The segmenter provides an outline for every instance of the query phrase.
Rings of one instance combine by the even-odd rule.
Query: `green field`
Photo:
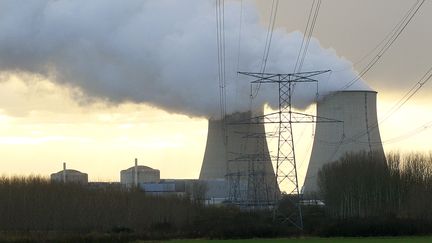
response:
[[[362,238],[305,238],[275,239],[256,239],[234,240],[177,240],[165,241],[171,243],[189,243],[187,242],[196,243],[204,243],[208,242],[213,243],[244,243],[273,242],[280,243],[284,242],[289,243],[293,243],[297,242],[304,243],[340,243],[344,242],[351,243],[386,243],[390,242],[405,243],[405,242],[412,243],[432,243],[432,237],[385,237],[387,238],[373,237],[368,238],[364,237]]]

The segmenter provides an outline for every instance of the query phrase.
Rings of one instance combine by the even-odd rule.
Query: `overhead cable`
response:
[[[220,110],[220,114],[222,118],[226,115],[226,90],[225,92],[226,84],[226,79],[225,50],[225,27],[224,14],[225,16],[224,0],[216,0],[215,8],[216,12],[216,32],[217,46],[218,72],[219,90]]]
[[[276,20],[279,3],[279,0],[272,0],[272,4],[271,8],[270,19],[267,30],[266,38],[263,55],[262,58],[260,71],[261,73],[265,73],[269,56],[272,39],[273,34]],[[261,84],[259,83],[255,89],[255,90],[252,89],[251,95],[251,99],[254,99],[258,94]]]
[[[378,52],[371,60],[363,69],[358,75],[358,76],[342,87],[341,90],[347,89],[363,77],[381,58],[388,50],[398,38],[402,33],[417,13],[423,4],[424,4],[425,0],[417,0],[404,17],[401,22],[398,23],[390,38],[388,39]]]
[[[294,73],[301,72],[308,50],[308,49],[312,36],[316,23],[321,4],[321,0],[314,0],[311,7],[309,14],[308,19],[305,30],[301,45],[294,69]]]

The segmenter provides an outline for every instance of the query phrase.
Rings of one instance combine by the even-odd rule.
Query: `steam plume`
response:
[[[139,0],[118,1],[114,0],[70,1],[38,0],[28,1],[4,0],[0,3],[0,73],[19,72],[43,76],[57,83],[79,88],[88,96],[104,99],[117,103],[128,101],[144,103],[164,109],[171,112],[207,117],[216,116],[219,110],[219,97],[217,75],[216,27],[214,1],[194,0],[171,1],[165,0],[149,1]],[[267,28],[259,23],[259,13],[252,3],[245,4],[241,35],[241,48],[238,52],[239,20],[240,3],[235,1],[227,1],[225,12],[225,21],[228,112],[245,110],[249,108],[250,83],[244,78],[237,75],[237,58],[240,53],[240,71],[256,71],[260,69]],[[336,90],[356,77],[350,62],[337,56],[333,49],[322,49],[317,39],[312,39],[303,71],[327,69],[347,71],[333,73],[330,82],[327,75],[322,76],[319,91],[323,94]],[[266,72],[292,72],[303,35],[298,32],[288,33],[282,29],[277,29],[274,33]],[[297,87],[295,101],[297,106],[304,107],[313,102],[315,95],[315,88],[307,87]],[[262,87],[253,104],[261,107],[263,103],[276,104],[277,100],[274,87]],[[362,82],[358,82],[350,89],[370,89]]]

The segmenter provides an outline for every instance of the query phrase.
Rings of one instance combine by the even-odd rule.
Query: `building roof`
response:
[[[377,91],[373,90],[340,90],[333,92],[335,93],[339,93],[346,92],[344,93],[351,92],[355,92],[370,93],[377,93]]]
[[[70,169],[66,169],[65,172],[71,174],[87,174],[82,172],[81,172],[77,170]],[[62,171],[59,171],[55,173],[52,174],[59,174],[63,173],[64,170],[60,170]]]
[[[151,167],[146,166],[142,165],[138,165],[137,168],[138,166],[138,170],[152,170],[159,171],[159,170],[151,168]],[[125,170],[121,170],[124,171],[133,171],[135,170],[135,166],[133,166]]]

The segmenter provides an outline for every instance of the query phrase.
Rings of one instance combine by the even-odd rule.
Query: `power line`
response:
[[[384,54],[396,40],[407,26],[419,10],[425,1],[426,0],[417,0],[417,2],[413,5],[394,29],[392,36],[381,49],[377,55],[360,74],[360,75],[342,88],[343,89],[347,89],[360,79],[366,72],[370,70],[373,66]],[[397,103],[387,112],[385,117],[376,123],[370,126],[369,129],[373,129],[377,127],[381,124],[397,111],[410,99],[431,79],[432,75],[432,66],[422,77]],[[359,138],[367,133],[367,131],[353,136],[345,141],[342,141],[342,143],[346,143],[355,142]]]
[[[215,8],[216,16],[216,30],[217,48],[218,70],[219,92],[220,110],[220,114],[222,118],[226,115],[226,90],[225,92],[226,84],[226,71],[225,52],[226,54],[225,47],[225,23],[224,18],[225,13],[224,0],[216,0]]]
[[[240,4],[239,23],[239,31],[238,35],[237,52],[237,65],[236,70],[237,68],[237,73],[235,81],[235,90],[236,98],[235,102],[237,103],[238,91],[238,82],[239,76],[238,72],[240,68],[240,63],[241,49],[242,31],[243,13],[243,0],[240,0]]]
[[[399,136],[389,139],[383,141],[384,144],[399,142],[406,139],[416,135],[432,127],[432,121],[428,121],[430,122],[424,123],[424,124],[409,132]]]
[[[396,112],[410,99],[431,79],[432,75],[432,65],[429,70],[425,73],[417,83],[409,89],[407,93],[386,113],[385,117],[381,120],[379,124],[380,124],[386,120],[392,115]]]
[[[296,61],[295,67],[294,68],[294,72],[301,72],[303,65],[305,59],[308,51],[308,49],[316,23],[321,4],[321,0],[313,0],[309,14],[302,41]],[[293,96],[295,90],[296,84],[294,84],[293,87]],[[317,93],[318,91],[318,82],[317,85]],[[312,17],[312,22],[311,20]],[[310,25],[308,24],[311,23]]]
[[[309,14],[308,19],[303,38],[299,52],[294,70],[294,72],[301,72],[302,67],[308,51],[308,49],[311,39],[316,23],[321,4],[321,0],[314,0],[311,7]],[[309,27],[309,25],[310,21],[311,23]],[[312,16],[312,20],[311,22],[311,18]],[[313,11],[313,16],[312,14]]]
[[[416,4],[412,5],[411,7],[397,23],[387,35],[372,49],[366,54],[353,63],[352,66],[355,66],[361,63],[368,57],[374,53],[378,48],[382,46],[384,42],[388,41],[393,34],[394,33],[403,25],[409,17],[410,15],[414,10],[417,5],[416,5],[421,0],[417,0]],[[333,72],[341,72],[352,68],[353,67],[349,67],[344,69],[338,70],[333,70]]]
[[[432,65],[427,71],[414,86],[410,89],[408,91],[391,109],[387,112],[385,117],[376,123],[370,126],[370,129],[374,129],[380,125],[396,112],[415,95],[432,77]],[[354,141],[360,137],[366,134],[367,133],[364,133],[354,136]]]
[[[265,72],[269,55],[270,48],[272,40],[273,33],[275,25],[277,13],[279,2],[279,0],[273,0],[272,2],[272,6],[271,11],[270,20],[267,31],[266,40],[263,56],[262,58],[261,71],[263,73]]]
[[[265,73],[270,50],[271,43],[275,25],[279,3],[279,0],[272,0],[272,4],[271,8],[270,19],[267,30],[266,40],[263,53],[261,67],[260,69],[261,73]],[[251,92],[251,99],[254,99],[258,94],[259,90],[261,86],[260,82],[256,87],[255,91]]]
[[[396,112],[414,96],[428,81],[432,79],[432,65],[427,71],[420,79],[420,80],[416,82],[414,86],[410,88],[407,92],[401,99],[396,102],[394,106],[387,112],[385,117],[382,119],[371,125],[368,129],[374,129],[380,125]],[[367,134],[368,131],[364,131],[357,134],[349,138],[342,138],[341,144],[339,145],[346,144],[347,144],[355,142],[359,142],[358,139],[363,136]],[[339,144],[339,142],[338,142],[319,141],[329,144]],[[372,143],[376,143],[376,140],[375,142]]]
[[[381,58],[398,38],[408,25],[424,3],[426,1],[424,0],[417,0],[415,4],[412,6],[408,12],[397,26],[395,30],[391,36],[387,41],[382,47],[377,54],[363,69],[359,74],[358,77],[355,78],[341,88],[341,90],[344,90],[349,88],[350,87],[364,76]]]
[[[385,44],[381,48],[377,54],[366,66],[360,73],[357,78],[355,78],[349,82],[349,83],[342,87],[342,89],[346,89],[350,87],[364,76],[378,61],[387,51],[398,38],[411,21],[426,0],[418,0],[409,10],[402,19],[393,29],[386,37],[383,41],[382,41],[373,49],[371,53],[375,51],[386,40]],[[414,87],[410,89],[406,95],[395,105],[393,109],[388,112],[388,116],[383,120],[374,124],[370,127],[364,132],[357,134],[350,138],[347,138],[343,135],[339,142],[334,143],[334,142],[321,141],[329,144],[333,144],[337,145],[337,150],[343,144],[354,142],[359,138],[364,135],[368,133],[369,129],[373,129],[384,121],[395,112],[403,105],[431,78],[432,74],[430,74],[432,67],[426,73]],[[365,55],[369,56],[370,54]]]
[[[414,136],[431,128],[432,126],[432,121],[431,121],[424,123],[424,124],[401,135],[388,139],[381,141],[371,141],[372,144],[380,144],[378,143],[387,144],[400,142],[404,140]],[[357,142],[360,143],[366,143],[364,142]]]
[[[309,13],[307,23],[305,28],[304,33],[301,44],[298,55],[296,61],[295,66],[293,72],[295,73],[297,70],[297,68],[300,58],[302,52],[306,37],[306,34],[309,28],[309,23],[311,18],[315,3],[315,0],[313,0]]]

